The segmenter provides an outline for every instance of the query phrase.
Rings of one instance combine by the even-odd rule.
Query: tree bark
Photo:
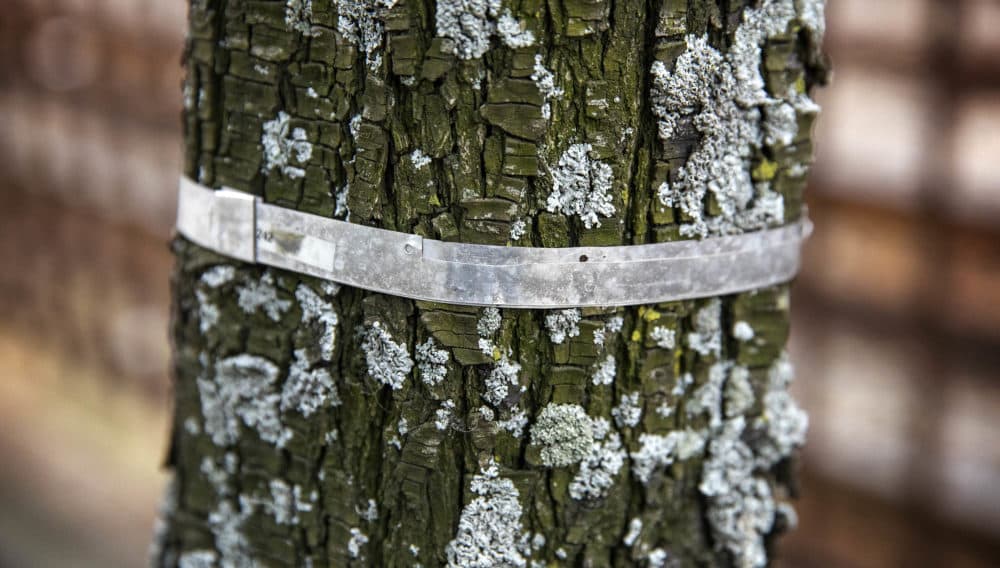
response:
[[[154,565],[504,566],[763,565],[773,537],[792,523],[790,461],[804,434],[805,418],[787,395],[788,288],[783,286],[720,298],[608,309],[494,310],[405,300],[223,258],[178,237],[174,280],[175,414],[168,465],[175,471],[152,552]],[[212,187],[230,186],[285,207],[442,240],[536,247],[636,244],[753,230],[797,220],[811,152],[809,128],[816,111],[805,93],[825,76],[818,48],[822,30],[822,2],[783,0],[550,1],[424,0],[192,0],[185,64],[186,175]]]

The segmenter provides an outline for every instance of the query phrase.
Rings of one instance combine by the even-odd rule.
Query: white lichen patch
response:
[[[500,7],[500,2],[493,0],[469,2],[456,1],[442,2],[437,3],[437,34],[451,40],[453,53],[464,59],[480,58],[488,48],[493,26],[489,18],[496,17]],[[478,17],[473,14],[479,13]]]
[[[441,407],[435,411],[435,425],[436,429],[443,431],[448,429],[452,425],[454,411],[456,406],[452,399],[448,399],[443,402]]]
[[[369,541],[369,539],[358,527],[352,527],[350,530],[350,538],[347,544],[347,550],[350,557],[356,559],[361,556],[361,547],[365,546]]]
[[[709,457],[706,461],[699,488],[704,495],[711,496],[727,493],[735,489],[741,482],[752,474],[754,463],[752,450],[741,438],[745,428],[745,419],[741,415],[727,421],[716,433],[709,445]]]
[[[687,429],[679,433],[676,448],[676,454],[678,459],[682,461],[690,459],[704,452],[707,441],[706,433],[702,430],[695,430]]]
[[[731,417],[744,414],[751,409],[755,401],[755,397],[752,385],[750,381],[750,373],[748,369],[742,366],[733,366],[729,373],[729,377],[726,383],[723,394],[724,400],[724,416]]]
[[[578,500],[591,500],[600,499],[606,496],[625,461],[627,454],[623,448],[620,437],[617,433],[610,433],[610,426],[605,418],[593,419],[594,442],[587,454],[580,463],[580,468],[569,485],[569,493],[572,498]]]
[[[817,45],[821,44],[825,31],[825,0],[796,0],[795,4],[799,19],[804,25],[814,33],[815,37],[814,39]]]
[[[676,345],[676,335],[675,330],[664,326],[655,326],[650,334],[651,339],[656,343],[657,347],[664,349],[674,349]]]
[[[527,231],[527,226],[526,222],[522,219],[516,219],[512,223],[510,228],[509,235],[510,240],[515,241],[519,241],[524,235]]]
[[[264,123],[261,141],[263,147],[264,161],[262,171],[265,175],[270,171],[276,169],[289,178],[298,179],[305,176],[305,171],[301,166],[307,163],[312,156],[313,146],[309,141],[305,129],[299,127],[292,129],[290,125],[290,115],[280,110],[276,118]]]
[[[232,281],[236,275],[235,267],[228,265],[216,265],[203,272],[200,278],[201,282],[210,288],[218,288]]]
[[[681,123],[691,121],[702,138],[677,174],[675,184],[660,186],[659,199],[666,206],[678,207],[690,221],[681,225],[681,234],[687,236],[730,234],[759,229],[783,221],[784,199],[766,183],[755,184],[750,174],[751,159],[764,143],[789,143],[798,131],[788,101],[770,96],[765,89],[761,60],[762,47],[768,38],[785,32],[796,13],[793,0],[767,0],[757,9],[747,10],[728,51],[724,54],[710,45],[706,37],[688,36],[686,50],[677,60],[672,73],[662,62],[655,61],[650,71],[653,77],[652,104],[661,140],[669,143]],[[721,213],[711,218],[705,217],[705,197],[710,191]],[[803,19],[816,19],[816,9],[800,1]],[[768,120],[762,120],[762,108]]]
[[[795,107],[786,102],[778,102],[764,108],[764,142],[769,145],[774,146],[780,145],[787,146],[792,144],[798,132],[798,121]]]
[[[607,355],[605,359],[598,365],[592,376],[592,383],[595,385],[609,385],[613,383],[617,372],[617,362],[613,355]]]
[[[298,485],[291,486],[281,479],[271,479],[268,485],[270,493],[269,498],[256,499],[253,504],[260,506],[270,512],[276,523],[280,525],[296,525],[300,523],[299,512],[312,512],[315,503],[318,499],[318,493],[314,491],[308,497],[304,497],[302,487]]]
[[[518,392],[523,392],[523,388],[519,384],[519,373],[522,367],[519,363],[510,360],[508,355],[504,355],[496,364],[485,381],[485,388],[482,396],[485,401],[495,406],[499,406],[506,402],[512,395]]]
[[[477,332],[480,337],[489,337],[496,333],[500,328],[502,321],[501,315],[498,308],[493,307],[486,307],[477,323]]]
[[[804,444],[808,427],[808,416],[797,404],[788,391],[788,387],[794,376],[794,370],[785,353],[769,369],[768,387],[763,397],[763,414],[754,421],[754,427],[765,434],[757,449],[757,467],[769,467],[791,454],[794,449]]]
[[[216,325],[217,325],[220,313],[218,307],[210,302],[208,295],[203,291],[199,289],[194,292],[198,301],[199,321],[199,328],[202,333],[206,333]]]
[[[723,372],[710,373],[710,382],[718,383],[718,376],[728,376],[725,385],[726,420],[713,420],[707,458],[704,462],[699,489],[706,498],[708,506],[706,515],[717,547],[730,552],[737,565],[751,567],[766,566],[767,560],[764,538],[771,531],[780,507],[776,504],[770,484],[768,470],[803,443],[808,419],[790,397],[787,388],[793,373],[786,357],[782,356],[770,369],[768,388],[764,398],[764,412],[752,421],[749,433],[746,417],[738,412],[750,411],[753,399],[747,370],[726,361],[717,365]]]
[[[668,402],[664,402],[657,406],[655,410],[656,414],[665,419],[670,417],[674,411],[674,407],[667,403]]]
[[[230,482],[231,477],[237,473],[239,465],[239,459],[235,452],[226,452],[221,460],[217,461],[213,458],[208,456],[203,457],[200,467],[201,472],[209,483],[217,497],[224,498],[233,496],[235,488]]]
[[[492,340],[487,338],[478,338],[478,347],[481,353],[491,358],[495,357],[496,353],[498,352],[498,348]]]
[[[620,316],[613,316],[605,322],[604,326],[594,331],[593,340],[594,344],[600,346],[604,346],[608,333],[619,333],[622,329],[625,320]]]
[[[562,98],[564,94],[564,90],[556,85],[555,77],[554,73],[544,66],[542,54],[535,54],[533,71],[531,77],[543,98],[542,113],[543,118],[547,119],[551,118],[551,101]]]
[[[693,376],[688,372],[677,378],[677,382],[671,391],[671,395],[675,397],[681,397],[685,393],[687,388],[693,384],[694,380]]]
[[[491,407],[485,405],[481,405],[478,409],[480,419],[486,422],[492,422],[495,418],[495,413]]]
[[[732,362],[724,361],[713,364],[709,369],[707,380],[699,386],[685,404],[685,409],[688,415],[692,417],[704,414],[709,415],[709,424],[713,429],[722,426],[723,404],[723,390],[728,375],[733,367]]]
[[[612,202],[613,172],[609,165],[590,157],[592,146],[588,143],[578,143],[570,146],[560,157],[556,165],[551,171],[552,190],[547,199],[546,205],[549,212],[558,212],[567,216],[578,216],[586,229],[601,226],[600,216],[609,217],[615,213],[616,209]]]
[[[630,520],[628,531],[623,538],[623,542],[626,546],[631,547],[637,542],[639,537],[640,537],[643,525],[642,519],[637,516]]]
[[[663,568],[670,556],[666,550],[661,548],[656,548],[647,555],[647,560],[649,568]]]
[[[741,416],[728,421],[723,429],[709,444],[709,456],[704,463],[700,490],[708,500],[707,517],[717,546],[729,551],[733,556],[737,565],[756,568],[767,565],[767,559],[764,536],[771,531],[775,517],[775,502],[768,482],[764,478],[753,475],[754,453],[741,438],[744,428],[744,420]]]
[[[546,537],[541,533],[535,533],[532,537],[531,542],[531,546],[532,550],[538,550],[542,549],[545,545],[546,541]]]
[[[721,303],[717,298],[713,298],[696,312],[693,321],[693,330],[687,334],[688,346],[695,351],[704,356],[713,355],[717,357],[721,355],[722,339],[721,316]]]
[[[604,328],[598,328],[594,333],[593,338],[594,344],[600,347],[603,347],[606,340],[606,332]]]
[[[547,315],[545,321],[545,325],[549,333],[550,340],[555,344],[561,344],[569,337],[577,337],[580,333],[579,323],[581,319],[581,314],[578,308],[570,308],[556,311]]]
[[[501,12],[501,0],[439,0],[436,5],[436,32],[438,36],[446,39],[445,49],[462,59],[477,59],[483,56],[489,48],[492,37],[497,34],[505,45],[512,48],[530,47],[535,41],[533,33],[524,29],[523,25],[507,11]]]
[[[405,345],[396,343],[388,332],[376,321],[366,329],[361,347],[365,355],[369,375],[379,383],[389,386],[394,390],[401,389],[414,364]]]
[[[424,168],[432,162],[432,158],[428,156],[418,149],[415,149],[410,155],[410,159],[415,169],[419,170]]]
[[[744,321],[737,321],[733,326],[732,333],[734,338],[741,342],[747,342],[751,340],[755,337],[755,332],[749,323]]]
[[[668,181],[664,181],[657,187],[656,195],[659,202],[666,207],[670,207],[679,206],[679,199],[674,199],[677,197],[671,187]],[[661,129],[665,128],[661,122]]]
[[[148,565],[153,566],[162,561],[161,560],[169,533],[169,527],[177,510],[178,500],[178,484],[176,476],[171,476],[167,483],[154,520],[152,531],[152,537],[147,551]]]
[[[397,424],[397,431],[399,435],[404,436],[410,431],[410,427],[408,421],[405,417],[401,417]]]
[[[229,483],[230,476],[234,473],[235,467],[230,469],[223,465],[218,464],[212,457],[204,456],[200,465],[200,471],[205,478],[212,487],[216,495],[223,497],[230,496],[233,490]],[[235,454],[227,454],[227,457],[231,456],[235,459]],[[235,460],[232,464],[235,466]]]
[[[611,412],[619,428],[630,427],[634,427],[638,425],[642,414],[642,407],[639,403],[640,393],[637,391],[630,394],[623,395],[620,399],[618,406],[612,408]]]
[[[366,61],[370,69],[377,69],[381,64],[381,52],[384,45],[384,20],[397,0],[339,0],[336,5],[338,15],[337,30],[341,36],[350,42],[366,55]]]
[[[215,547],[220,555],[219,565],[223,568],[233,568],[253,565],[254,561],[250,554],[250,546],[242,530],[243,524],[252,513],[252,507],[242,502],[238,510],[230,500],[222,500],[214,510],[209,514],[208,525],[214,537]]]
[[[236,272],[234,266],[224,265],[216,265],[203,272],[199,280],[195,294],[198,301],[199,323],[199,328],[202,333],[206,333],[218,324],[220,313],[219,307],[211,302],[207,290],[216,289],[230,282],[235,278]]]
[[[341,219],[349,220],[350,216],[350,212],[348,204],[349,192],[349,184],[345,184],[336,194],[335,199],[335,205],[334,216]]]
[[[499,357],[499,352],[497,347],[492,338],[500,328],[502,321],[501,315],[498,309],[494,307],[485,307],[477,325],[477,332],[479,336],[478,345],[481,352],[488,357],[493,358]]]
[[[447,546],[445,550],[448,568],[483,567],[527,567],[526,555],[530,553],[529,537],[523,530],[521,517],[523,513],[519,492],[511,480],[501,477],[497,465],[491,462],[479,474],[474,476],[470,484],[470,490],[476,497],[466,504],[461,513],[456,536]]]
[[[796,511],[790,503],[786,502],[778,502],[776,509],[776,514],[784,519],[785,524],[789,530],[794,530],[798,525],[798,516]]]
[[[548,467],[565,467],[578,462],[588,455],[594,440],[594,429],[593,422],[582,406],[571,404],[550,404],[545,406],[531,427],[530,435],[532,444],[540,447],[541,462]]]
[[[243,354],[217,361],[211,378],[198,378],[205,430],[216,445],[225,446],[236,442],[240,433],[240,423],[255,430],[261,439],[282,448],[292,436],[291,431],[283,426],[280,420],[279,407],[282,396],[276,392],[275,385],[279,372],[278,367],[266,359],[255,355]]]
[[[238,510],[231,501],[235,490],[230,481],[231,476],[236,473],[238,466],[238,459],[235,453],[227,452],[220,463],[207,456],[203,458],[200,469],[219,501],[215,509],[208,514],[208,525],[214,536],[215,547],[219,555],[217,562],[210,565],[228,568],[247,565],[250,560],[247,543],[242,531],[242,525],[253,512],[253,503],[242,495],[239,499],[240,506]]]
[[[321,336],[319,341],[320,357],[323,361],[331,361],[335,345],[338,317],[331,302],[327,301],[305,284],[299,284],[294,293],[302,311],[302,323],[309,325],[314,323],[320,326]],[[332,296],[339,288],[332,288]]]
[[[437,345],[433,338],[429,337],[425,342],[417,346],[416,351],[416,358],[419,375],[422,382],[428,386],[433,387],[441,383],[447,375],[447,364],[449,360],[449,355],[446,350],[437,348]]]
[[[511,412],[510,416],[505,419],[495,422],[499,428],[508,432],[512,436],[516,438],[521,438],[524,430],[528,423],[528,418],[525,411],[518,409]]]
[[[190,83],[190,78],[184,82],[182,89],[182,104],[184,109],[189,111],[194,109],[195,105],[195,95],[193,86]]]
[[[526,30],[520,21],[513,17],[509,10],[505,10],[498,18],[496,26],[496,31],[504,45],[513,49],[523,48],[532,46],[535,42],[534,34],[530,30]]]
[[[645,484],[649,482],[654,472],[670,465],[676,460],[684,461],[701,453],[704,449],[706,438],[702,432],[686,429],[671,432],[665,435],[643,433],[639,436],[640,450],[631,453],[632,465],[632,472],[636,479]]]
[[[564,90],[556,85],[554,73],[546,68],[541,54],[535,54],[533,71],[531,78],[545,99],[558,98],[564,96]]]
[[[348,122],[348,128],[352,138],[356,141],[359,135],[361,126],[363,121],[363,116],[360,114],[358,114],[353,116]]]
[[[341,404],[335,384],[328,370],[324,368],[311,368],[304,349],[297,349],[294,353],[295,358],[289,369],[288,377],[283,386],[281,397],[281,409],[286,411],[293,409],[297,411],[307,418],[320,409],[327,406],[334,407]]]
[[[297,31],[306,36],[313,35],[312,24],[313,11],[312,4],[312,0],[286,0],[285,15],[285,24],[289,29]]]
[[[354,508],[360,518],[368,522],[373,522],[379,519],[377,504],[374,499],[368,499],[365,509],[358,507]]]
[[[272,321],[280,321],[282,315],[290,309],[292,301],[278,298],[278,292],[275,286],[273,274],[268,270],[263,273],[259,280],[249,280],[237,288],[238,300],[239,307],[247,314],[252,314],[261,309]]]

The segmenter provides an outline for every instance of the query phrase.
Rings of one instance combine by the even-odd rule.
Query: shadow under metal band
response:
[[[808,219],[783,227],[738,235],[640,245],[560,248],[510,247],[446,242],[322,217],[264,203],[260,198],[232,189],[213,190],[184,177],[180,182],[177,231],[194,243],[229,257],[302,273],[343,284],[400,297],[453,304],[518,308],[555,308],[638,305],[743,292],[790,281],[799,269],[800,245],[812,230]]]

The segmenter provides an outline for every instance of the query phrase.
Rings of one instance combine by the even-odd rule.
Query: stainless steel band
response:
[[[799,269],[800,245],[812,230],[808,219],[784,227],[733,236],[629,246],[552,248],[507,247],[446,242],[330,219],[263,203],[258,197],[230,189],[213,190],[184,177],[180,182],[177,230],[194,243],[230,257],[298,272],[364,289],[402,297],[453,304],[524,308],[552,308],[635,305],[730,294],[790,281]]]

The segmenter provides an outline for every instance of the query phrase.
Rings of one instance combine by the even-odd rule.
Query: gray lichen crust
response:
[[[544,408],[531,428],[531,442],[540,448],[541,463],[549,467],[564,467],[577,463],[587,455],[594,439],[593,422],[581,406],[569,404],[550,404]]]
[[[532,46],[535,41],[533,33],[526,29],[511,15],[510,11],[501,11],[501,2],[497,0],[442,0],[436,3],[436,18],[437,34],[449,41],[451,51],[457,56],[463,59],[473,59],[482,57],[489,49],[492,37],[497,34],[506,46],[515,48]]]
[[[293,164],[305,164],[311,158],[313,146],[308,140],[306,132],[302,127],[291,128],[290,123],[290,116],[282,110],[275,119],[264,123],[261,140],[264,150],[264,171],[277,170],[292,179],[303,178],[306,170]]]
[[[600,216],[608,217],[614,214],[616,210],[611,195],[613,176],[610,166],[602,162],[592,159],[589,154],[594,148],[589,144],[573,144],[562,155],[552,172],[552,190],[547,201],[547,209],[551,212],[559,212],[568,216],[578,216],[586,228],[601,227]]]
[[[347,39],[366,55],[367,64],[371,67],[377,69],[382,63],[381,51],[384,47],[384,21],[389,12],[396,4],[396,0],[338,0],[336,4],[338,17],[336,27],[341,36]]]
[[[304,275],[235,262],[178,239],[172,324],[176,402],[168,465],[176,472],[158,527],[152,562],[160,566],[553,566],[759,566],[773,539],[794,517],[786,484],[795,452],[804,441],[808,420],[788,394],[792,371],[783,351],[788,331],[788,287],[780,286],[726,297],[623,308],[500,310],[405,300],[323,282]],[[811,87],[823,80],[821,1],[811,0],[513,3],[471,0],[399,0],[236,2],[191,1],[185,92],[186,174],[207,185],[251,192],[269,204],[434,239],[501,246],[553,247],[631,245],[742,231],[796,220],[810,160]]]
[[[447,564],[450,568],[481,567],[526,567],[527,536],[522,529],[522,509],[519,492],[511,480],[500,477],[496,463],[489,463],[480,474],[474,476],[468,489],[475,496],[462,510],[456,535],[446,548]]]
[[[399,343],[393,340],[392,336],[382,327],[381,323],[376,321],[364,332],[364,338],[360,346],[364,353],[369,375],[379,383],[389,386],[395,390],[401,389],[414,364],[405,345]]]
[[[655,61],[650,69],[653,79],[653,113],[659,118],[658,131],[661,141],[670,142],[684,123],[692,124],[702,139],[678,171],[674,183],[664,181],[658,189],[658,198],[664,206],[679,208],[688,221],[680,226],[681,235],[704,236],[711,234],[728,234],[759,229],[784,222],[784,197],[776,192],[768,180],[754,180],[751,173],[752,158],[766,144],[772,147],[792,145],[798,134],[797,111],[813,115],[818,110],[807,96],[794,90],[772,94],[766,90],[762,67],[762,53],[767,41],[784,33],[797,16],[793,0],[767,0],[760,8],[745,11],[730,48],[724,53],[713,47],[705,36],[688,35],[685,48],[671,72],[662,61]],[[705,198],[710,192],[719,214],[705,216]]]
[[[276,389],[279,368],[272,362],[262,357],[246,354],[242,354],[217,361],[208,377],[198,379],[205,429],[217,446],[234,444],[240,437],[241,425],[256,430],[260,438],[279,447],[284,446],[293,434],[281,424],[279,413],[281,398]]]

